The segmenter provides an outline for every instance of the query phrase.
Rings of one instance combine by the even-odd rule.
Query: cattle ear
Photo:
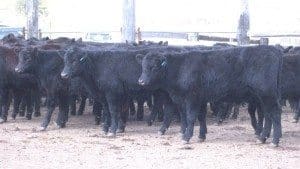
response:
[[[144,57],[145,56],[141,54],[137,54],[136,57],[137,62],[140,64],[142,64],[142,61]]]

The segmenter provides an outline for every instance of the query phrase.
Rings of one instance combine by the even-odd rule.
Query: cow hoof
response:
[[[205,141],[205,138],[198,138],[198,142],[201,143]]]
[[[38,131],[45,131],[46,129],[46,127],[44,127],[40,126],[37,130]]]
[[[114,133],[109,132],[107,135],[107,137],[111,138],[115,138],[116,136],[116,134]]]
[[[273,142],[269,145],[274,148],[279,147],[279,144],[277,143],[273,143]]]
[[[63,128],[67,127],[66,126],[66,124],[65,123],[59,124],[56,122],[54,122],[55,126],[60,129]]]
[[[35,112],[34,115],[34,117],[38,117],[41,116],[40,112]]]
[[[189,144],[189,141],[185,140],[182,140],[181,143],[182,145],[186,145]]]
[[[11,116],[13,120],[16,120],[16,115],[13,115]]]
[[[158,131],[158,135],[162,135],[160,136],[165,135],[165,130],[164,132],[162,131]]]
[[[102,131],[101,129],[100,134],[105,136],[109,133],[107,131],[103,130]]]
[[[118,128],[117,133],[124,133],[125,131],[125,129],[119,129]]]
[[[264,144],[266,143],[266,138],[258,137],[257,143]]]
[[[27,121],[28,120],[31,120],[33,118],[30,116],[26,116]]]
[[[153,121],[149,121],[147,122],[148,126],[152,126],[153,125]]]

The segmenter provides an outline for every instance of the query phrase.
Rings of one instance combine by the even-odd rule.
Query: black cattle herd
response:
[[[265,143],[273,127],[272,144],[277,147],[282,134],[281,117],[281,108],[288,100],[294,112],[294,122],[298,122],[300,114],[299,100],[300,96],[300,51],[298,47],[291,47],[285,48],[279,45],[273,46],[252,46],[238,47],[226,44],[216,44],[212,46],[170,46],[165,43],[142,42],[138,44],[120,43],[96,43],[64,38],[51,39],[46,38],[41,40],[33,39],[25,40],[10,34],[0,40],[0,124],[7,121],[10,103],[13,103],[13,110],[11,116],[14,120],[17,115],[24,116],[29,120],[34,116],[41,116],[40,110],[41,104],[45,104],[47,111],[43,119],[40,130],[46,130],[55,107],[59,107],[56,123],[61,128],[65,128],[68,120],[68,114],[75,115],[82,115],[88,97],[92,105],[96,124],[103,123],[103,130],[109,137],[113,137],[119,132],[125,132],[125,127],[129,116],[135,115],[136,120],[144,120],[144,102],[149,106],[150,114],[147,120],[148,125],[152,125],[156,118],[162,121],[162,125],[159,131],[160,134],[165,134],[173,118],[180,119],[182,139],[184,143],[188,143],[194,132],[194,125],[197,118],[200,124],[199,141],[206,140],[207,127],[206,123],[207,105],[209,104],[219,123],[228,116],[232,108],[241,105],[248,105],[248,111],[251,118],[251,123],[260,142]],[[79,99],[80,103],[79,109],[76,113],[76,103]],[[236,118],[238,110],[232,115]]]

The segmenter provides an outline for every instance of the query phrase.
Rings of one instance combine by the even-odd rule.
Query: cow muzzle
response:
[[[13,70],[15,70],[15,72],[20,73],[22,72],[21,68],[17,67]]]
[[[138,82],[140,86],[141,85],[144,86],[146,84],[144,80],[140,78],[139,78]]]
[[[69,75],[67,73],[63,72],[61,73],[61,77],[65,79],[69,78]]]

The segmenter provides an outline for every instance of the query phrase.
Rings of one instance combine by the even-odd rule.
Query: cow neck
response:
[[[98,99],[100,97],[99,95],[99,91],[100,91],[98,87],[96,78],[95,73],[95,61],[97,58],[97,56],[92,52],[86,51],[87,58],[88,56],[86,63],[83,64],[85,71],[84,70],[83,75],[80,77],[82,80],[86,89],[87,89],[89,93],[94,99]]]
[[[84,64],[84,66],[83,64],[85,70],[83,74],[84,74],[84,77],[93,79],[94,81],[95,79],[95,75],[96,67],[95,63],[97,63],[97,59],[100,57],[98,57],[91,51],[85,51],[85,54],[87,58],[87,60]]]
[[[171,54],[173,55],[168,55],[166,58],[167,65],[166,65],[165,69],[164,86],[168,88],[173,86],[176,85],[176,82],[178,78],[180,69],[183,66],[181,66],[184,61],[185,58],[180,56],[181,55]]]
[[[41,78],[48,76],[49,74],[53,74],[53,71],[55,71],[57,66],[60,66],[55,64],[56,63],[55,58],[57,56],[48,55],[50,54],[46,53],[50,51],[38,51],[37,62],[37,69],[35,70],[37,75]]]

